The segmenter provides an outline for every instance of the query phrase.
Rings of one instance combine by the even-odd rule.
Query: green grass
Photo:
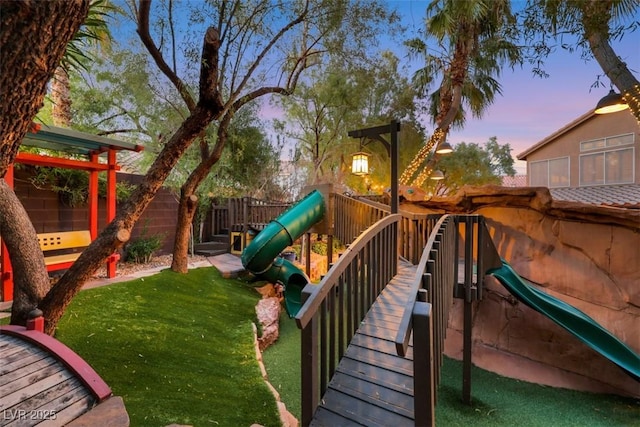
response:
[[[222,279],[214,268],[201,268],[182,275],[166,271],[154,276],[81,292],[74,300],[59,325],[57,337],[86,359],[109,384],[116,395],[123,396],[133,426],[161,426],[173,423],[201,426],[248,426],[255,422],[269,427],[279,425],[276,406],[260,375],[253,349],[251,323],[255,317],[254,307],[259,296],[250,286],[239,281]],[[640,401],[616,396],[587,393],[541,386],[502,377],[475,367],[472,372],[472,406],[461,403],[462,363],[445,358],[436,411],[437,424],[443,426],[523,426],[528,427],[597,426],[640,426]],[[280,320],[280,337],[276,344],[266,350],[263,356],[271,383],[279,392],[289,411],[300,419],[300,333],[294,322],[283,313]]]
[[[300,343],[300,331],[296,325],[295,320],[289,318],[283,309],[279,323],[280,328],[278,341],[263,352],[263,361],[268,374],[269,380],[272,385],[280,394],[281,399],[286,406],[288,411],[292,413],[299,421],[301,417],[301,396],[300,367],[300,356],[301,352]]]
[[[262,379],[255,356],[251,323],[255,318],[254,308],[259,296],[252,288],[236,280],[223,280],[214,268],[200,268],[183,275],[166,270],[154,276],[84,291],[76,296],[59,325],[56,337],[82,356],[110,386],[115,394],[123,397],[133,426],[162,426],[174,423],[198,426],[248,426],[255,422],[269,427],[280,425],[275,401]]]
[[[442,372],[442,381],[439,389],[436,410],[436,425],[451,427],[471,425],[475,426],[572,427],[587,427],[640,426],[640,401],[616,396],[588,393],[542,386],[503,377],[476,367],[472,371],[472,406],[462,403],[462,363],[445,357]],[[279,392],[288,410],[300,418],[300,332],[293,321],[284,315],[281,319],[280,337],[276,344],[266,350],[263,357],[270,381]]]

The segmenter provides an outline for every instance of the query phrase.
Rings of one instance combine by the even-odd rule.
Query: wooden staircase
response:
[[[194,247],[195,254],[209,257],[231,252],[230,251],[229,235],[227,231],[227,234],[218,234],[211,236],[211,240],[207,242],[197,243]]]

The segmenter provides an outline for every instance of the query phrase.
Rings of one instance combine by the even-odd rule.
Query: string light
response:
[[[423,165],[427,160],[434,146],[438,146],[439,142],[445,137],[445,132],[437,127],[432,136],[428,140],[426,144],[421,148],[407,167],[402,174],[400,178],[400,183],[404,185],[408,185],[412,182],[411,180],[421,167],[425,167],[421,172],[415,180],[414,180],[412,185],[416,185],[415,182],[420,180],[420,178],[427,170],[427,178],[431,168]]]
[[[622,93],[624,101],[628,104],[630,109],[636,119],[640,124],[640,85],[637,84],[627,91]]]

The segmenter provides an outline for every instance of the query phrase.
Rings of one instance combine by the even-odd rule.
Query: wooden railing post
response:
[[[416,426],[421,426],[430,427],[435,425],[435,382],[433,379],[434,372],[432,323],[432,305],[426,302],[427,291],[422,289],[418,293],[418,299],[414,306],[412,316],[413,331],[414,383],[414,421]]]
[[[301,413],[301,426],[308,426],[311,422],[316,407],[319,401],[318,351],[317,340],[318,331],[317,322],[317,315],[314,315],[306,326],[301,329],[301,388],[302,392]],[[301,297],[302,305],[309,298],[311,294],[303,290]]]

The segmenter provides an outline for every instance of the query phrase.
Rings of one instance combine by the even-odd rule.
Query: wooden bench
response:
[[[45,256],[45,264],[48,271],[53,271],[67,269],[76,261],[81,254],[81,251],[77,252],[69,252],[72,250],[82,249],[90,245],[92,241],[90,231],[88,230],[82,230],[78,231],[70,231],[47,233],[38,234],[38,238],[41,249]]]
[[[0,414],[0,426],[6,427],[15,426],[62,426],[86,427],[100,425],[123,427],[129,426],[129,418],[121,397],[113,396],[110,388],[92,368],[78,355],[62,343],[38,330],[45,322],[36,320],[28,322],[27,328],[13,325],[0,326]]]

